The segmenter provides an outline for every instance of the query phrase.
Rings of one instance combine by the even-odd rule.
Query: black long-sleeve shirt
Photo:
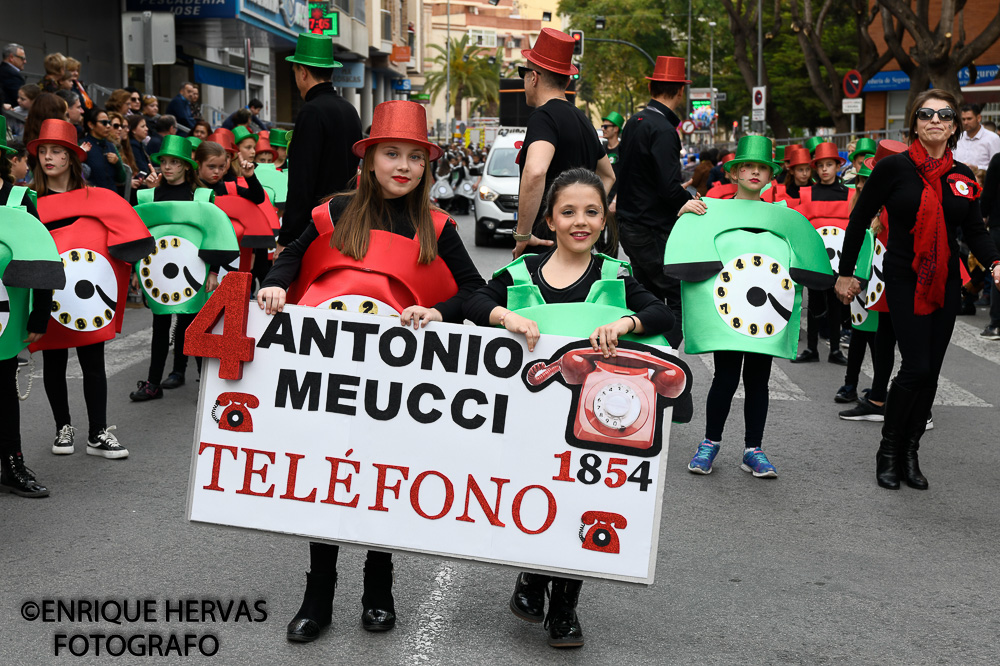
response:
[[[853,276],[866,229],[882,207],[888,212],[889,236],[883,270],[887,280],[915,282],[916,276],[911,266],[915,256],[913,230],[924,184],[908,154],[904,153],[887,157],[876,165],[853,209],[845,236],[839,268],[840,276]],[[988,266],[1000,259],[1000,255],[984,225],[978,201],[971,196],[965,197],[954,194],[947,180],[950,175],[959,174],[971,180],[975,180],[968,167],[956,161],[948,172],[941,177],[942,204],[947,230],[949,251],[948,270],[949,279],[959,279],[957,234],[960,228],[964,239],[981,264]]]
[[[543,254],[525,255],[524,264],[533,282],[539,289],[546,304],[585,302],[592,285],[601,278],[603,259],[594,255],[586,271],[577,281],[565,288],[554,288],[546,282],[542,273],[542,268],[555,250],[549,250]],[[623,278],[626,295],[626,305],[641,321],[646,335],[664,334],[674,326],[674,317],[669,308],[630,275]],[[508,271],[491,280],[474,294],[465,304],[465,317],[477,325],[488,326],[490,314],[496,306],[507,307],[507,290],[514,282]]]
[[[451,298],[432,306],[439,311],[446,322],[459,323],[463,321],[463,302],[485,283],[469,255],[454,224],[447,223],[438,240],[437,253],[452,274],[459,291]],[[265,278],[262,287],[279,287],[287,290],[299,273],[303,256],[310,245],[320,234],[311,220],[303,233],[281,252]],[[387,200],[388,218],[381,229],[412,239],[416,230],[407,212],[404,198]],[[349,201],[348,196],[333,197],[329,204],[332,221],[336,224]]]
[[[989,219],[990,227],[1000,228],[1000,152],[991,158],[987,171],[980,202],[982,214]]]
[[[656,229],[669,231],[676,222],[678,211],[692,197],[681,185],[684,180],[681,169],[680,156],[681,145],[676,129],[681,121],[670,108],[655,100],[650,100],[645,109],[633,115],[625,124],[619,149],[619,177],[617,191],[616,214],[623,223],[638,224]]]

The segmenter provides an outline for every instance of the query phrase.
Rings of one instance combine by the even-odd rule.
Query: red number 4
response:
[[[219,378],[227,380],[238,380],[242,378],[243,362],[252,362],[254,355],[254,339],[246,335],[249,311],[252,275],[247,272],[231,272],[226,274],[221,283],[187,329],[184,350],[185,355],[220,359]],[[219,334],[211,332],[221,318],[223,319],[223,332]]]

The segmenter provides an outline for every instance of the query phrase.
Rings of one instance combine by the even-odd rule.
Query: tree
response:
[[[477,100],[479,104],[489,106],[499,102],[499,80],[496,67],[488,62],[489,53],[477,45],[470,45],[467,33],[459,39],[450,39],[450,83],[449,98],[454,111],[453,116],[456,120],[462,120],[462,102],[467,99]],[[426,75],[425,89],[435,101],[438,96],[448,85],[448,74],[449,48],[436,44],[428,45],[439,52],[432,60],[435,68]]]
[[[911,107],[916,95],[927,89],[929,85],[951,92],[961,101],[962,96],[958,79],[959,70],[972,64],[975,59],[1000,38],[1000,2],[991,21],[983,26],[981,32],[970,41],[966,42],[964,11],[968,0],[941,0],[937,26],[932,27],[928,0],[918,0],[915,12],[909,0],[878,0],[886,43],[904,73],[909,76],[911,82],[907,107]],[[902,45],[904,30],[915,42],[908,52]],[[977,3],[986,3],[990,0],[976,0]]]

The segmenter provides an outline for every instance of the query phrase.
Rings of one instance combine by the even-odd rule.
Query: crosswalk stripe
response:
[[[992,405],[984,401],[974,394],[962,388],[942,375],[938,380],[938,388],[935,398],[934,405],[945,406],[984,407],[992,407]],[[874,373],[870,354],[866,353],[865,357],[862,363],[862,373],[872,378]],[[895,351],[894,372],[898,371],[901,359],[897,347]]]
[[[990,362],[1000,365],[1000,342],[982,338],[979,330],[971,325],[957,319],[951,342],[957,346]]]
[[[800,401],[809,401],[810,399],[780,368],[777,363],[773,363],[769,383],[769,400]],[[710,354],[698,355],[710,374],[714,376],[714,357]],[[741,399],[745,397],[744,387],[741,383],[734,397]]]
[[[107,377],[110,378],[133,365],[149,358],[152,334],[152,328],[148,327],[124,336],[120,335],[105,344],[105,364]],[[78,379],[84,377],[77,356],[71,351],[67,367],[67,379]],[[36,354],[35,359],[36,365],[32,377],[41,378],[43,372],[41,354]]]

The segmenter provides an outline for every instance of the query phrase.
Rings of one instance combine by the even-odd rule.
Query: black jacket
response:
[[[681,143],[676,130],[679,120],[672,110],[655,100],[650,100],[646,108],[630,117],[623,129],[619,151],[616,214],[622,223],[637,224],[669,231],[676,221],[678,210],[692,197],[681,185],[683,181],[680,160]]]
[[[0,63],[0,104],[5,103],[10,104],[12,108],[16,108],[18,104],[17,99],[19,89],[25,85],[25,77],[23,73],[14,66],[5,61]]]
[[[346,190],[356,173],[359,160],[352,152],[353,145],[362,138],[360,118],[355,108],[334,90],[331,83],[323,82],[310,89],[295,121],[292,143],[289,147],[290,157],[288,164],[288,189],[285,209],[278,241],[282,246],[287,246],[297,239],[310,222],[312,209],[327,195]]]

